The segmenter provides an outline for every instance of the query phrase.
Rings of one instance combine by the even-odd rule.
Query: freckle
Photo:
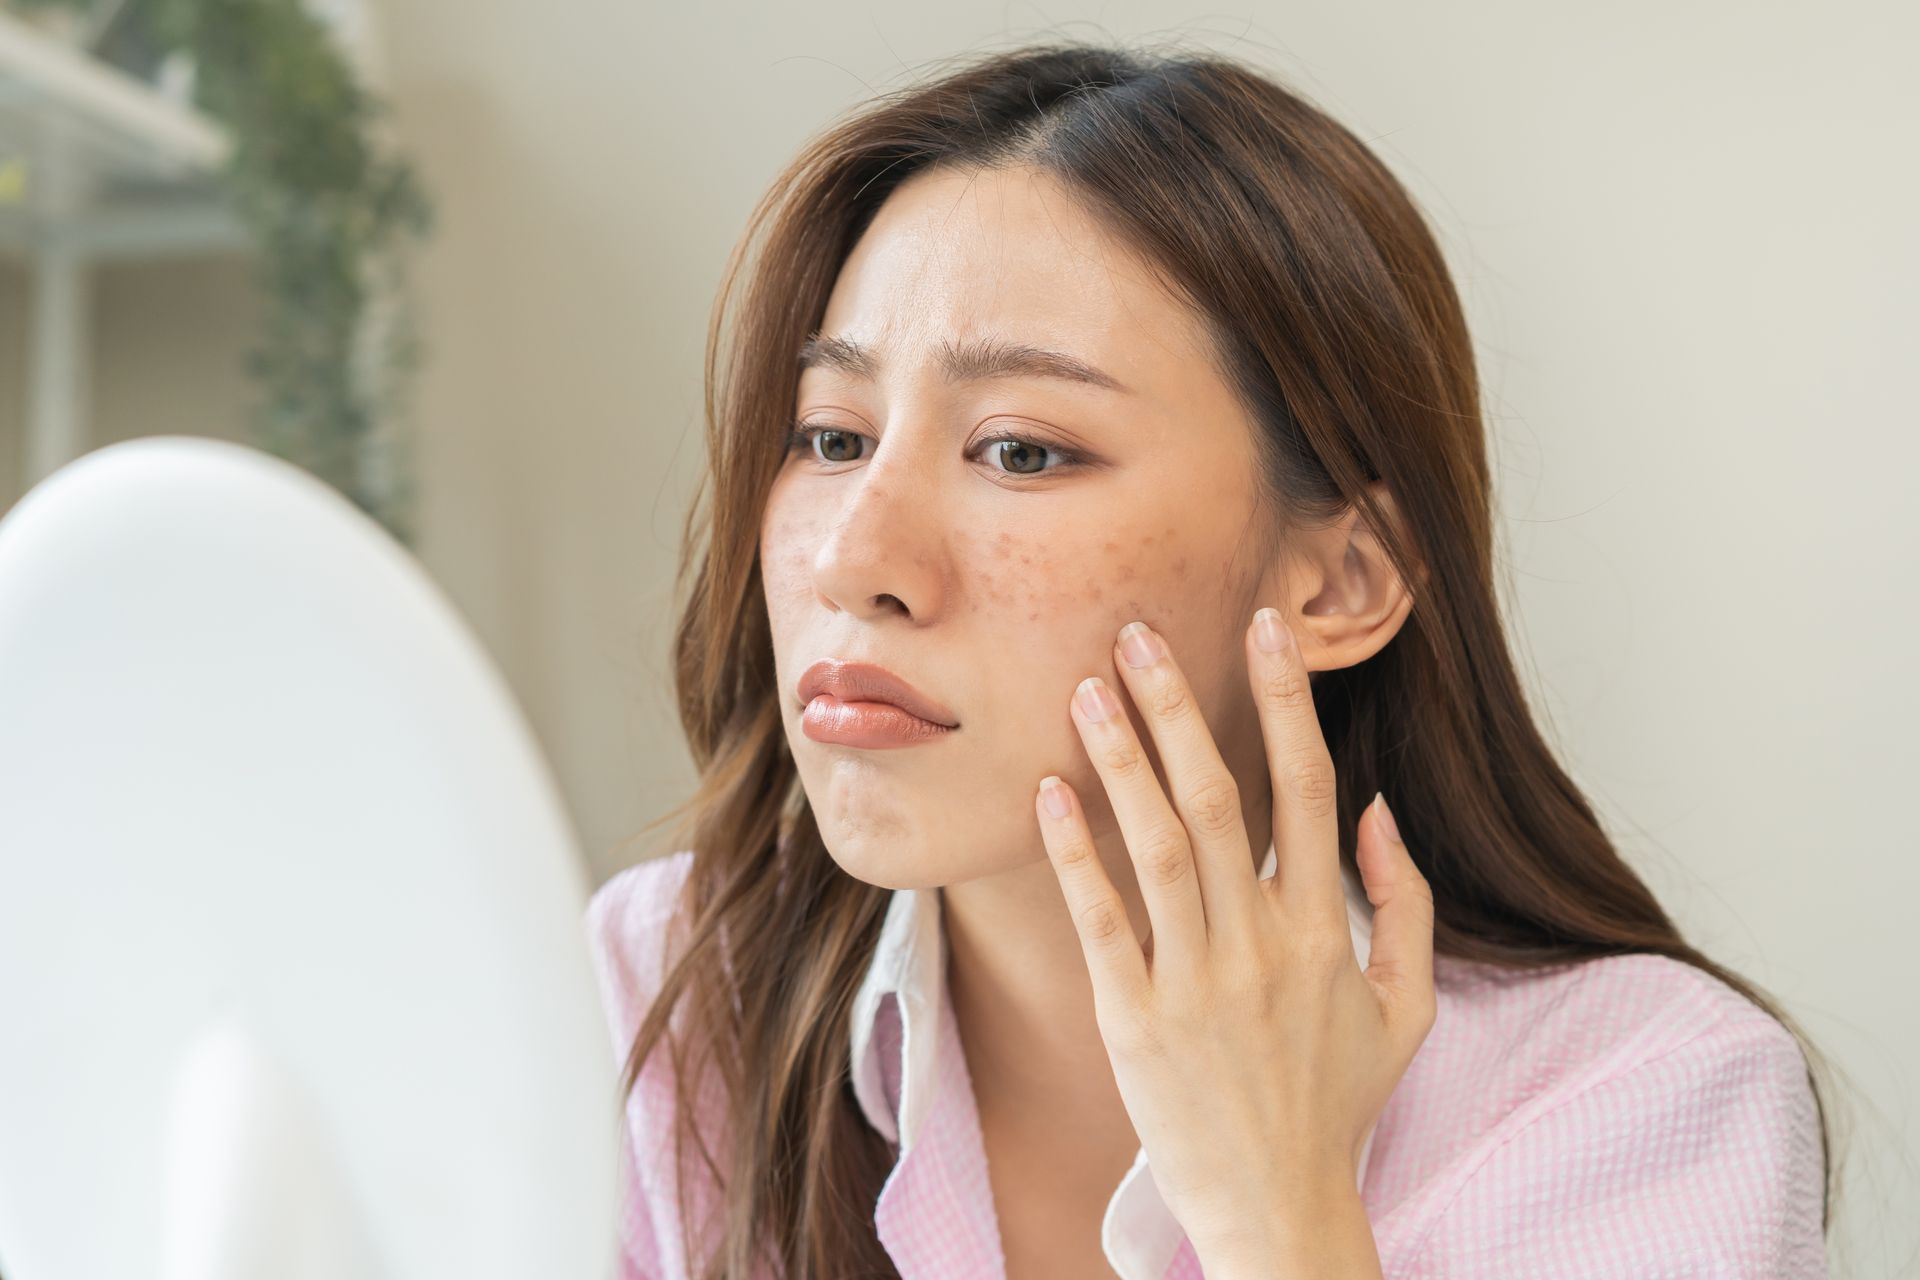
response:
[[[1038,611],[1028,613],[1028,621],[1033,622],[1038,620],[1039,616]]]
[[[1187,562],[1185,557],[1180,557],[1176,559],[1173,567],[1173,571],[1176,576],[1181,576],[1185,574]]]

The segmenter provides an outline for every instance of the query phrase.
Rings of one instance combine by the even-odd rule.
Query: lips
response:
[[[798,694],[803,705],[811,704],[824,693],[839,704],[884,704],[936,730],[957,729],[959,721],[948,709],[885,668],[871,663],[826,659],[814,663],[805,670],[798,683]]]

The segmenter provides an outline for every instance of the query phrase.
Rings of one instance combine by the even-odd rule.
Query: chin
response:
[[[918,844],[925,829],[923,807],[914,803],[908,789],[862,758],[863,752],[845,752],[841,758],[801,769],[803,785],[824,845],[836,863],[850,875],[865,882],[889,888],[908,887],[928,861]]]
[[[993,816],[1005,784],[996,776],[965,770],[936,777],[901,772],[891,758],[911,752],[868,752],[828,747],[809,741],[795,755],[801,781],[824,846],[839,868],[862,882],[890,889],[944,887],[1047,858],[1035,824],[1021,815],[1006,820]]]
[[[888,890],[930,888],[943,884],[946,879],[910,839],[887,838],[862,829],[850,835],[836,829],[838,824],[821,824],[827,852],[842,870],[857,880]]]

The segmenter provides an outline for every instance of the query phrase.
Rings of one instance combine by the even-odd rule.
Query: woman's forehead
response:
[[[1080,365],[1104,371],[1121,385],[1156,376],[1161,366],[1186,367],[1205,350],[1197,317],[1169,294],[1136,256],[1065,195],[1053,179],[1023,171],[919,174],[890,195],[842,267],[820,328],[897,366],[919,365],[945,373],[967,354],[995,348],[1058,352]]]

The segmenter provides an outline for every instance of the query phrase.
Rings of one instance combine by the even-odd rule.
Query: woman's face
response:
[[[1261,742],[1247,683],[1242,639],[1253,609],[1266,602],[1289,612],[1275,567],[1258,561],[1253,427],[1220,378],[1199,322],[1149,278],[1145,268],[1036,170],[916,174],[887,200],[839,273],[819,332],[832,340],[798,378],[795,418],[827,433],[798,443],[775,480],[763,518],[760,551],[786,734],[827,849],[846,872],[875,885],[898,888],[953,884],[1047,858],[1033,811],[1039,779],[1055,772],[1074,785],[1098,837],[1118,830],[1068,709],[1077,683],[1098,673],[1127,701],[1112,658],[1117,630],[1138,618],[1167,637],[1247,798],[1267,795]],[[829,659],[878,664],[942,706],[956,727],[909,746],[878,747],[810,736],[835,717],[831,698],[807,715],[797,686],[812,664]],[[1061,352],[1113,381],[1102,385],[1029,368],[995,369],[988,347]]]

